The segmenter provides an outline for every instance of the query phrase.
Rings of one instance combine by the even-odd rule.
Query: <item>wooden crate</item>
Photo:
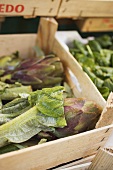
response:
[[[72,18],[89,17],[113,17],[113,0],[63,0],[60,7],[59,12],[57,16],[61,18]]]
[[[112,170],[113,168],[113,148],[103,148],[99,149],[96,155],[92,157],[85,158],[78,161],[76,161],[72,163],[66,164],[68,165],[61,166],[57,168],[52,169],[55,170],[62,170],[60,169],[65,170],[109,170],[107,169]]]
[[[82,133],[52,141],[39,145],[8,153],[0,155],[0,170],[7,170],[5,169],[14,170],[43,170],[54,167],[60,164],[95,154],[99,148],[103,147],[111,133],[113,129],[113,124],[106,126],[102,127]],[[106,103],[94,85],[78,64],[74,62],[74,58],[72,57],[70,53],[65,50],[60,42],[53,36],[55,32],[56,28],[56,22],[52,19],[48,19],[42,18],[39,26],[38,37],[38,44],[46,51],[44,52],[52,51],[60,58],[63,63],[65,67],[65,72],[67,76],[68,81],[71,86],[73,91],[77,97],[86,97],[91,100],[94,100],[104,108]],[[28,57],[33,54],[32,49],[37,39],[37,34],[26,34],[24,35],[0,35],[0,42],[1,48],[0,55],[7,54],[15,51],[15,49],[20,51],[20,55],[25,56],[23,57]],[[73,82],[73,79],[69,71],[70,69],[73,73],[73,76],[76,76],[80,82],[81,87],[81,91],[77,91],[76,86]],[[23,44],[24,41],[24,46]]]
[[[100,149],[96,155],[88,169],[89,170],[96,170],[94,169],[98,170],[102,169],[103,170],[108,170],[106,169],[112,170],[113,168],[113,148],[103,148],[105,149]]]
[[[13,0],[1,0],[0,3],[0,15],[7,16],[21,16],[26,15],[34,17],[35,16],[56,16],[59,8],[60,2],[61,0],[32,0],[31,1],[25,0],[17,0],[19,1]]]
[[[76,24],[80,30],[80,31],[85,32],[95,32],[104,31],[108,32],[109,31],[113,31],[113,17],[109,18],[104,18],[106,17],[102,18],[90,18],[92,17],[84,19],[78,20],[76,20]]]

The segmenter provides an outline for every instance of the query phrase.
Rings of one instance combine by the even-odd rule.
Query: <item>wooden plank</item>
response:
[[[113,17],[109,18],[110,17],[106,18],[105,17],[103,18],[95,18],[89,17],[91,18],[82,19],[74,21],[76,22],[76,24],[80,30],[80,31],[85,32],[90,32],[105,31],[113,31]]]
[[[25,170],[30,169],[34,170],[37,169],[41,170],[53,167],[58,165],[64,163],[83,157],[88,156],[87,153],[87,149],[88,149],[92,150],[92,147],[94,148],[95,145],[95,150],[92,151],[94,152],[90,152],[90,154],[96,153],[98,149],[101,145],[101,140],[106,136],[108,129],[113,129],[113,125],[111,125],[105,127],[89,131],[79,134],[64,138],[59,139],[54,141],[48,142],[44,144],[39,145],[13,152],[1,155],[0,158],[0,170],[6,170],[4,169],[15,170]]]
[[[64,170],[109,170],[107,169],[112,170],[113,168],[113,149],[111,148],[107,149],[109,148],[103,148],[99,149],[99,150],[95,156],[92,160],[92,163],[90,160],[88,163],[84,163],[71,166],[61,168]],[[76,162],[78,162],[77,160]],[[55,170],[57,170],[56,168]]]
[[[70,53],[70,52],[65,50],[63,46],[59,41],[60,40],[55,39],[53,50],[54,53],[58,55],[58,56],[61,60],[63,63],[65,67],[70,68],[70,69],[72,72],[70,84],[74,92],[76,97],[85,97],[90,100],[92,100],[99,104],[103,109],[106,103],[106,102],[100,93],[97,89],[96,87],[88,76],[82,69],[81,67],[76,60]],[[76,77],[76,81],[75,79],[74,77]]]
[[[0,3],[0,15],[7,16],[22,16],[26,15],[33,16],[56,16],[59,8],[60,2],[62,0],[45,0],[47,1],[41,0],[33,0],[28,2],[28,0],[17,0],[19,1],[13,0],[1,0]]]
[[[98,170],[102,170],[100,169],[104,170],[108,170],[106,169],[111,170],[113,170],[113,150],[100,149],[93,160],[91,165],[89,166],[88,170],[96,170],[94,169]]]
[[[58,17],[63,18],[73,18],[90,17],[113,17],[113,0],[63,0],[61,4],[60,9],[58,15]]]
[[[88,163],[83,164],[70,167],[62,169],[65,170],[87,170],[89,166],[91,163],[92,162],[88,162]]]
[[[113,93],[111,92],[109,96],[105,107],[104,108],[100,118],[96,125],[96,128],[102,127],[108,125],[112,124],[113,122]]]
[[[21,57],[29,57],[33,55],[33,47],[35,46],[36,38],[36,34],[17,34],[19,35],[15,34],[11,34],[13,35],[0,35],[0,45],[2,50],[0,50],[0,56],[7,55],[8,55],[14,52],[19,51]],[[24,45],[21,44],[25,43],[24,44]]]
[[[53,45],[54,41],[55,34],[57,30],[58,26],[58,23],[54,20],[56,19],[50,18],[46,18],[42,17],[40,20],[39,26],[38,29],[37,43],[40,48],[46,53],[44,54],[47,54],[51,52],[52,52]]]
[[[53,170],[61,170],[61,169],[65,170],[70,167],[74,167],[78,165],[85,164],[91,162],[92,160],[95,156],[94,154],[93,156],[91,156],[78,160],[76,160],[70,163],[65,164],[67,165],[60,166],[56,168],[53,168]]]

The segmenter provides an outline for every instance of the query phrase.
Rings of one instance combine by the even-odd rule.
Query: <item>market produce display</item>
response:
[[[61,84],[64,78],[64,73],[63,66],[59,58],[53,54],[50,54],[45,56],[43,52],[37,45],[34,49],[35,54],[34,57],[30,57],[25,59],[22,59],[18,52],[15,53],[10,55],[11,56],[4,56],[0,58],[0,77],[1,81],[4,81],[10,83],[20,82],[21,83],[24,85],[31,85],[33,89],[33,90],[40,89],[46,87],[50,87]]]
[[[51,140],[53,138],[55,139],[79,133],[88,130],[93,129],[100,116],[102,110],[97,104],[91,101],[87,101],[86,99],[72,98],[65,98],[64,100],[63,94],[64,86],[57,86],[52,88],[43,88],[42,90],[38,90],[27,94],[25,98],[25,96],[14,100],[8,103],[1,108],[0,112],[0,120],[2,125],[0,127],[0,147],[5,146],[4,152],[2,147],[1,153],[2,153],[15,148],[16,150],[22,148],[27,145],[22,145],[23,147],[18,148],[14,143],[22,143],[28,140],[34,136],[36,141],[39,142],[38,137],[38,132],[40,139],[46,139],[47,134],[47,140],[49,136]],[[13,143],[13,146],[7,144]],[[40,132],[42,132],[42,137],[39,133]]]
[[[65,80],[63,66],[61,62],[58,57],[53,54],[46,56],[44,54],[38,47],[35,47],[36,53],[35,58],[24,59],[20,58],[18,53],[13,54],[8,56],[1,57],[0,68],[1,72],[0,83],[0,154],[20,149],[34,145],[43,143],[52,140],[80,133],[89,130],[94,129],[102,111],[102,110],[95,102],[86,100],[85,98],[75,98],[72,93],[68,85],[64,82]]]
[[[108,35],[103,35],[103,36],[96,38],[92,40],[88,40],[88,44],[84,44],[76,40],[73,41],[73,48],[70,48],[70,51],[72,54],[80,64],[85,72],[87,73],[98,89],[105,99],[107,99],[110,92],[113,91],[113,38]]]

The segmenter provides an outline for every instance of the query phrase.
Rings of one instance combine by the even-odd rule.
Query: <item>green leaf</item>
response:
[[[44,52],[41,50],[42,49],[37,46],[35,46],[34,49],[37,57],[44,56],[45,56]]]
[[[39,144],[42,144],[47,142],[47,139],[43,138],[39,141],[38,145]]]
[[[97,79],[96,77],[93,81],[97,88],[101,88],[103,85],[104,81],[97,77]]]
[[[66,122],[64,114],[63,99],[63,92],[64,88],[61,86],[56,86],[58,87],[49,88],[45,88],[41,90],[37,90],[35,93],[31,93],[31,97],[29,97],[29,101],[31,101],[31,104],[34,105],[31,109],[27,110],[26,112],[10,121],[0,126],[0,147],[4,146],[12,142],[13,143],[21,143],[29,139],[41,131],[49,131],[54,130],[54,127],[63,127],[67,125]],[[34,96],[34,100],[33,98]]]
[[[110,91],[113,91],[113,83],[110,79],[106,79],[104,82],[104,86],[109,88]]]
[[[101,36],[97,38],[95,38],[97,42],[98,40],[99,44],[103,47],[101,48],[107,48],[112,45],[112,40],[110,36],[105,34],[106,35]]]
[[[94,58],[91,58],[85,55],[78,53],[77,53],[75,57],[79,63],[83,66],[90,67],[88,66],[93,67],[95,66],[95,63]]]
[[[102,49],[100,44],[95,40],[90,40],[88,43],[88,44],[93,52],[94,51],[100,52]]]
[[[79,41],[75,40],[74,39],[73,45],[74,43],[74,47],[78,49],[80,52],[81,53],[85,55],[87,55],[87,50],[86,50],[84,45],[82,45],[84,44]]]
[[[63,85],[65,89],[63,94],[64,98],[73,98],[74,96],[74,95],[71,88],[70,87],[65,81],[64,84],[65,85]]]
[[[4,146],[12,142],[13,143],[20,143],[25,141],[29,139],[33,136],[37,134],[37,133],[41,131],[41,126],[37,120],[37,116],[36,116],[38,111],[35,105],[34,107],[28,110],[28,111],[12,120],[7,123],[3,124],[5,125],[0,126],[0,147],[3,146]]]
[[[30,105],[28,101],[28,99],[22,98],[17,98],[15,99],[10,102],[9,102],[2,107],[2,109],[0,109],[0,114],[10,114],[21,111],[23,109],[27,107],[27,106],[31,106]]]
[[[104,96],[103,97],[107,100],[108,97],[110,92],[108,87],[104,87],[106,86],[99,88],[100,93]]]
[[[1,114],[0,112],[0,125],[1,125],[8,122],[18,116],[22,114],[31,108],[30,106],[24,106],[26,107],[22,109],[22,107],[20,110],[16,111],[13,113],[11,112],[10,114],[10,110],[9,108],[9,113],[7,108],[7,111],[8,113],[6,114]]]
[[[57,87],[49,88],[43,88],[42,90],[38,90],[32,93],[31,94],[29,97],[29,101],[31,104],[32,105],[36,104],[39,111],[44,114],[49,116],[56,117],[62,116],[64,114],[63,99],[63,95],[64,87],[60,86],[55,86]]]
[[[56,117],[62,116],[64,113],[64,109],[63,104],[64,106],[63,99],[63,93],[64,87],[60,86],[55,86],[57,87],[50,88],[46,88],[42,89],[41,93],[38,95],[38,99],[37,106],[38,110],[42,113],[49,116]]]
[[[3,100],[12,100],[18,97],[20,97],[20,95],[24,95],[25,97],[25,95],[30,93],[32,91],[31,86],[26,86],[14,87],[10,87],[6,86],[8,87],[2,87],[4,88],[0,89],[0,94],[1,92],[0,98]]]
[[[56,118],[51,116],[47,116],[41,113],[38,113],[37,116],[38,122],[43,125],[49,127],[63,127],[67,125],[66,123],[65,116],[63,115]]]
[[[2,154],[14,151],[25,148],[25,147],[19,144],[12,144],[5,146],[1,148],[0,149],[0,154]]]

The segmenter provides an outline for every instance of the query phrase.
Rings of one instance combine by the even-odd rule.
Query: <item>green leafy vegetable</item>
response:
[[[25,147],[19,144],[12,144],[5,146],[1,148],[0,149],[0,154],[2,154],[14,151],[25,148]]]
[[[66,122],[64,114],[63,99],[63,87],[59,86],[58,87],[48,88],[49,89],[46,88],[41,90],[37,90],[35,93],[35,95],[33,91],[33,96],[31,92],[31,98],[29,95],[29,100],[31,105],[32,103],[32,108],[31,108],[19,116],[8,122],[3,125],[0,126],[0,147],[4,146],[10,143],[21,143],[29,139],[38,133],[43,130],[48,131],[50,131],[54,129],[54,127],[62,127],[66,126]],[[33,100],[34,95],[35,96],[35,97]]]
[[[76,40],[74,40],[73,45],[74,43],[74,47],[78,49],[79,51],[80,52],[85,55],[87,54],[87,51],[85,50],[85,46],[80,42]]]
[[[113,91],[113,52],[113,47],[112,49],[113,43],[112,38],[108,35],[104,35],[101,37],[96,38],[93,40],[89,40],[87,44],[82,44],[82,43],[75,40],[73,41],[74,47],[75,48],[70,48],[70,51],[80,64],[85,72],[86,72],[97,87],[105,99],[107,99],[108,96],[111,91]]]
[[[112,38],[108,35],[103,35],[103,36],[96,38],[95,38],[98,43],[103,47],[101,48],[107,48],[112,45]]]
[[[24,86],[19,83],[11,84],[5,83],[0,81],[0,99],[3,100],[12,100],[18,97],[22,94],[29,94],[32,90],[31,86]]]
[[[31,85],[33,90],[41,89],[47,87],[52,87],[58,85],[62,85],[62,81],[64,80],[64,71],[62,63],[58,57],[54,54],[45,55],[43,51],[37,46],[35,46],[34,49],[35,52],[34,57],[24,58],[22,59],[19,55],[17,58],[17,64],[16,62],[16,58],[13,57],[12,59],[10,56],[4,56],[3,61],[3,63],[1,58],[0,71],[0,80],[4,82],[12,83],[19,82],[24,85],[28,86]],[[11,60],[10,65],[9,62],[10,58]],[[14,60],[13,62],[13,58],[14,58]]]

